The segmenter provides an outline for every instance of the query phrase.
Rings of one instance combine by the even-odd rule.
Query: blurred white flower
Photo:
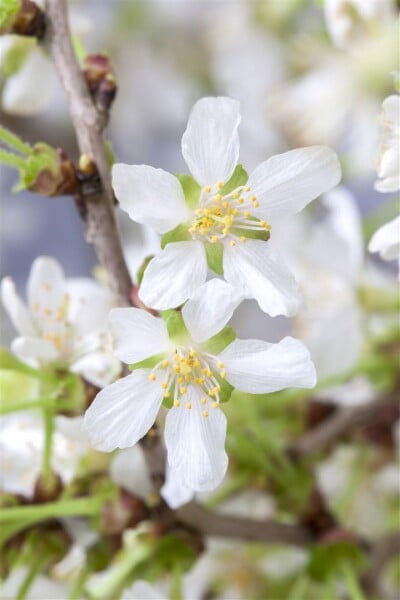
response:
[[[0,417],[0,447],[1,487],[4,491],[29,497],[33,496],[35,484],[40,474],[42,466],[42,457],[44,446],[44,429],[41,415],[33,411],[25,411]],[[51,463],[53,469],[61,478],[63,483],[67,483],[73,478],[82,457],[89,449],[87,436],[82,426],[82,417],[71,418],[55,416],[55,430],[53,434]]]
[[[22,301],[18,295],[13,281],[8,276],[1,281],[1,299],[8,314],[20,336],[13,340],[11,349],[17,356],[35,366],[50,364],[57,364],[70,367],[71,371],[80,373],[95,385],[103,385],[115,378],[119,371],[119,364],[113,356],[106,326],[106,319],[109,311],[113,304],[110,293],[92,280],[82,278],[66,280],[61,267],[56,260],[48,257],[40,257],[33,262],[27,285],[28,308]]]
[[[381,121],[382,125],[382,135],[380,151],[378,159],[377,173],[379,178],[375,185],[376,190],[382,192],[393,192],[400,189],[400,95],[392,95],[385,99],[382,105]]]
[[[373,235],[368,246],[368,250],[372,253],[378,253],[383,260],[395,260],[397,259],[399,267],[399,278],[400,276],[400,216],[399,216],[379,228]]]
[[[133,446],[153,425],[164,398],[173,398],[173,406],[168,412],[165,425],[165,439],[168,452],[168,463],[177,482],[192,491],[205,491],[213,489],[220,483],[226,472],[228,461],[225,451],[226,419],[220,408],[221,386],[216,377],[224,379],[239,390],[250,393],[267,393],[289,387],[313,387],[315,383],[315,371],[306,348],[294,338],[286,338],[276,345],[256,340],[235,340],[217,355],[207,350],[207,341],[223,329],[241,299],[230,284],[214,278],[199,288],[181,310],[186,332],[179,333],[178,338],[170,338],[165,322],[143,310],[134,308],[114,309],[110,314],[110,324],[115,343],[116,356],[128,364],[135,363],[156,355],[159,361],[153,368],[140,368],[102,390],[86,412],[85,424],[94,447],[104,451]]]
[[[340,48],[347,48],[362,36],[368,35],[373,35],[380,22],[384,22],[394,17],[394,5],[393,0],[325,0],[324,5],[324,13],[326,26],[334,44]]]
[[[185,230],[184,240],[170,243],[150,262],[144,274],[139,295],[146,305],[160,310],[180,306],[207,278],[206,244],[217,244],[223,253],[223,270],[225,279],[240,289],[245,297],[256,298],[262,310],[273,316],[295,314],[300,301],[296,281],[269,244],[262,239],[251,239],[255,234],[266,236],[276,218],[285,218],[302,210],[311,200],[335,186],[341,178],[340,165],[334,152],[327,147],[319,146],[298,149],[273,157],[262,163],[251,173],[246,185],[240,185],[225,195],[220,193],[225,183],[230,179],[238,162],[239,152],[238,126],[240,121],[239,103],[229,98],[220,97],[199,99],[192,110],[182,141],[182,153],[199,188],[195,207],[188,208],[181,184],[176,177],[165,171],[148,166],[117,164],[113,166],[113,187],[122,209],[135,221],[152,226],[158,233],[167,233],[181,224]]]

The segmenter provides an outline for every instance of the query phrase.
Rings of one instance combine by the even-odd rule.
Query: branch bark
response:
[[[121,306],[129,305],[132,282],[123,255],[119,236],[117,230],[113,206],[114,200],[110,177],[110,170],[107,160],[102,132],[105,124],[93,103],[72,47],[65,0],[46,0],[45,4],[47,21],[45,42],[50,51],[60,80],[66,95],[81,155],[87,155],[96,165],[101,181],[101,188],[95,193],[84,197],[86,212],[86,240],[93,245],[100,264],[105,267],[109,286]]]
[[[297,459],[303,458],[308,455],[325,449],[335,441],[357,427],[368,425],[376,420],[377,412],[386,406],[393,405],[396,401],[391,394],[389,394],[364,405],[353,407],[340,408],[334,414],[312,429],[293,443],[289,449],[289,454]]]

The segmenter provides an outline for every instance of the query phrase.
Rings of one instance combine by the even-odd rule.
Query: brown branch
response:
[[[114,199],[110,178],[110,170],[107,160],[102,132],[105,120],[99,114],[92,100],[72,47],[65,0],[45,0],[47,22],[46,33],[46,41],[53,59],[57,72],[66,95],[77,138],[80,153],[89,157],[95,164],[99,173],[101,184],[100,188],[84,198],[86,217],[86,240],[93,245],[100,264],[105,268],[110,288],[117,298],[120,305],[129,305],[132,282],[123,255],[119,236],[117,230],[113,207]]]
[[[367,425],[372,423],[376,420],[378,411],[386,406],[393,405],[396,401],[390,393],[377,399],[367,404],[353,407],[340,408],[320,424],[312,429],[297,440],[293,442],[289,449],[289,454],[297,459],[302,458],[308,455],[325,449],[339,438],[344,436],[352,430],[358,427]]]
[[[187,525],[192,527],[204,535],[253,541],[288,544],[305,547],[313,541],[313,537],[308,528],[298,525],[281,523],[269,520],[264,521],[224,515],[209,510],[194,502],[192,502],[175,511],[179,520]]]

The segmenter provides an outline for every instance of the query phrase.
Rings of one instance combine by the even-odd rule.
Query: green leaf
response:
[[[12,25],[16,16],[20,10],[21,4],[20,0],[2,0],[0,7],[0,28],[4,28],[8,27]]]
[[[192,239],[188,230],[188,227],[186,223],[182,223],[172,230],[164,234],[161,239],[161,248],[163,249],[169,243],[183,241],[191,240]]]
[[[240,186],[245,185],[248,179],[248,175],[242,165],[238,164],[235,169],[230,179],[225,184],[219,193],[223,196],[233,191]]]
[[[236,339],[236,334],[232,327],[226,325],[219,333],[215,335],[205,342],[202,346],[207,352],[211,354],[216,355],[223,351],[226,347]]]
[[[172,341],[178,344],[185,344],[190,338],[189,334],[186,328],[181,312],[177,310],[172,309],[172,310],[161,311],[161,315],[166,324],[169,336]]]
[[[207,242],[206,241],[205,246],[207,261],[209,268],[219,275],[223,275],[223,248],[222,244],[218,243],[214,244]]]
[[[192,176],[185,174],[178,174],[177,177],[180,182],[183,189],[187,206],[191,209],[195,209],[198,205],[199,197],[201,192],[201,188],[199,184],[195,180]]]

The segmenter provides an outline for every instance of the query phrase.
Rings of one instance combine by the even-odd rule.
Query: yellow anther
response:
[[[187,409],[191,409],[192,408],[192,404],[189,402],[187,402],[185,406],[186,406]]]
[[[165,368],[168,367],[170,363],[169,362],[168,360],[163,360],[161,364],[163,365],[161,366]]]
[[[253,203],[253,206],[256,208],[258,208],[260,205],[258,201],[257,201]]]
[[[242,197],[241,196],[238,200],[239,205],[240,204],[243,204],[244,202],[244,198]]]
[[[49,283],[45,282],[42,285],[43,289],[47,290],[45,291],[50,291],[52,287]]]
[[[220,369],[224,368],[224,363],[220,361],[217,362],[217,367]]]
[[[33,304],[32,309],[33,312],[38,312],[40,308],[39,304],[38,303],[34,303],[36,304]]]
[[[208,403],[207,402],[207,401],[206,397],[202,397],[201,399],[201,403],[204,404]]]
[[[266,222],[263,220],[261,220],[260,219],[259,224],[261,227],[265,227],[266,226]]]
[[[170,392],[168,391],[166,391],[163,396],[165,397],[163,398],[169,398],[170,396]]]
[[[245,217],[248,218],[252,215],[251,214],[250,211],[245,211],[244,214]]]
[[[177,380],[179,384],[183,384],[184,382],[184,377],[179,377]]]
[[[200,217],[203,213],[203,211],[200,207],[199,209],[196,209],[195,214],[199,215]]]
[[[233,214],[233,215],[237,216],[239,214],[239,210],[236,208],[232,210]]]
[[[244,189],[244,191],[249,192],[251,190],[250,186],[245,186]]]
[[[215,392],[214,388],[213,388],[209,390],[208,395],[211,397],[215,396]]]
[[[224,201],[222,204],[222,205],[224,208],[228,208],[229,207],[229,203],[228,201]]]
[[[225,370],[221,370],[220,375],[223,380],[226,376],[226,372]]]
[[[217,194],[214,196],[214,200],[217,202],[220,202],[222,200],[222,196],[221,194]]]
[[[187,388],[185,387],[181,387],[180,389],[180,393],[183,394],[185,394],[187,392]]]
[[[43,312],[48,316],[51,316],[52,315],[52,311],[51,309],[46,307]]]
[[[252,195],[250,198],[251,201],[254,202],[258,199],[257,198],[255,195]]]
[[[168,388],[168,384],[165,382],[161,384],[161,386],[163,389],[167,389]]]
[[[224,182],[218,181],[217,184],[218,189],[222,189],[224,184],[222,183]]]
[[[209,216],[210,214],[211,216],[212,212],[210,208],[206,208],[204,211],[205,215]]]
[[[214,401],[212,404],[212,408],[218,408],[219,404],[217,401]]]
[[[212,236],[211,238],[211,242],[213,243],[217,243],[219,239],[217,236]]]
[[[196,350],[192,350],[194,349],[190,350],[189,355],[192,358],[196,356],[197,356],[197,354]]]
[[[232,198],[235,199],[239,198],[239,193],[237,192],[233,192],[231,195]],[[240,203],[240,198],[239,201]]]
[[[179,400],[175,400],[174,402],[174,406],[177,407],[181,406],[180,405],[180,401]]]
[[[156,379],[156,375],[154,373],[150,373],[152,374],[149,374],[148,378],[150,379],[148,380],[155,381]]]
[[[191,378],[190,374],[186,374],[185,377],[185,381],[189,382]]]
[[[209,186],[205,186],[204,189],[205,192],[207,193],[211,192],[211,187]]]
[[[239,238],[241,243],[244,243],[246,241],[246,237],[244,236],[240,236],[240,238]]]
[[[202,416],[204,417],[208,417],[208,412],[209,411],[205,410],[203,411],[202,412]]]
[[[233,247],[236,245],[236,242],[233,240],[230,241],[230,246]]]

